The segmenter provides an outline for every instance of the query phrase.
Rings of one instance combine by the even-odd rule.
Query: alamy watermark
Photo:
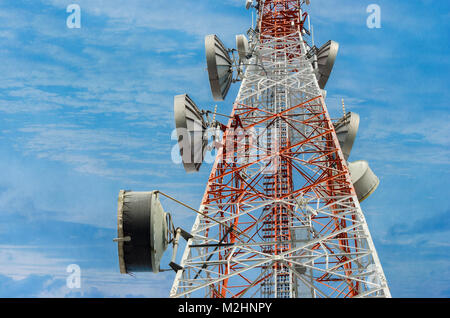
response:
[[[375,4],[370,4],[367,8],[366,10],[369,15],[367,19],[367,27],[370,29],[377,29],[381,28],[381,8],[379,5]]]
[[[72,289],[80,289],[81,287],[81,269],[79,265],[75,264],[71,264],[66,268],[66,272],[70,274],[68,276],[66,279],[66,284],[67,288]]]
[[[367,27],[371,29],[377,29],[381,28],[381,7],[377,4],[371,4],[367,7],[366,11],[369,15],[366,21]],[[80,5],[76,4],[71,4],[66,7],[66,12],[71,14],[67,17],[66,24],[69,29],[81,28],[81,9]]]
[[[77,29],[81,28],[81,9],[79,5],[77,4],[71,4],[67,6],[66,11],[66,12],[71,14],[67,17],[66,23],[68,29]]]

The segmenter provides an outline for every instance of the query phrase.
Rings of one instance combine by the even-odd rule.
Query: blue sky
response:
[[[167,297],[174,277],[172,273],[138,275],[134,277],[119,275],[115,243],[117,198],[120,189],[146,190],[159,189],[198,207],[211,165],[204,165],[198,175],[186,175],[182,166],[172,163],[170,154],[176,142],[170,138],[173,129],[172,96],[187,92],[205,109],[214,107],[205,70],[203,39],[206,34],[217,33],[228,47],[233,47],[235,34],[246,33],[252,18],[243,7],[244,0],[103,1],[99,0],[17,0],[0,2],[0,250],[0,297]],[[381,180],[380,188],[362,206],[394,297],[450,297],[450,223],[449,167],[450,161],[449,64],[448,60],[450,5],[447,1],[433,0],[411,1],[313,0],[310,9],[317,45],[332,39],[340,43],[340,52],[328,87],[327,105],[333,118],[341,117],[340,99],[345,97],[347,109],[360,113],[362,125],[350,160],[367,159]],[[179,225],[189,229],[196,216],[167,201],[163,201]],[[81,289],[66,288],[66,266],[78,263],[82,272]],[[68,29],[66,7],[73,2],[81,6],[82,29]],[[368,29],[366,7],[375,2],[381,7],[382,29]],[[225,102],[217,104],[222,113],[228,113],[239,86],[234,86]]]

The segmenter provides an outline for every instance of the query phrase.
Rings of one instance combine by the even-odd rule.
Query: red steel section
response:
[[[307,14],[300,15],[301,5],[299,0],[268,0],[264,1],[258,1],[260,9],[260,16],[259,23],[260,33],[262,36],[267,35],[274,37],[283,37],[294,33],[303,27]]]
[[[280,38],[294,34],[303,27],[300,12],[300,0],[280,1],[275,1],[271,0],[260,4],[260,17],[259,22],[260,40],[263,44],[266,39]],[[265,241],[287,242],[291,241],[293,237],[291,231],[291,217],[292,213],[286,205],[276,204],[266,208],[266,212],[269,216],[263,223],[262,236]],[[286,158],[276,158],[273,164],[277,169],[277,173],[266,176],[264,181],[265,193],[269,197],[279,199],[286,194],[293,192],[292,168],[290,160]],[[291,290],[292,278],[287,267],[278,263],[274,263],[272,270],[275,277],[262,283],[262,296],[267,297],[276,296],[280,298],[289,298],[291,295]],[[290,141],[288,137],[288,129],[289,127],[287,123],[277,121],[275,130],[277,143],[275,145],[269,144],[268,152],[289,149]],[[276,255],[291,250],[292,246],[289,242],[280,244],[263,246],[263,252],[269,254]],[[278,112],[286,109],[286,105],[278,105]],[[265,265],[262,270],[268,270]],[[290,155],[290,150],[285,154]],[[276,93],[282,94],[285,92],[278,92]],[[280,50],[284,47],[278,47]]]

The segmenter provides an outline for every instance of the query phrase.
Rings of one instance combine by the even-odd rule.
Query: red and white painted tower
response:
[[[337,127],[331,120],[325,102],[323,86],[328,74],[321,74],[322,53],[310,44],[305,23],[308,17],[304,7],[309,0],[259,0],[255,6],[258,13],[257,28],[250,38],[251,53],[245,63],[241,86],[233,107],[232,113],[208,181],[200,209],[204,215],[198,215],[190,233],[193,237],[188,242],[170,293],[170,297],[274,297],[278,298],[299,297],[390,297],[390,292],[359,201],[371,193],[359,193],[346,156],[337,133]],[[350,115],[343,118],[345,124]],[[329,41],[328,47],[335,44]]]

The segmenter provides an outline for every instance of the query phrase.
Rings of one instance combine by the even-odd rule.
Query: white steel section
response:
[[[239,213],[227,214],[216,220],[230,224],[234,219],[263,213],[264,209],[276,203],[293,207],[292,218],[295,223],[310,228],[310,241],[297,243],[293,249],[279,255],[268,254],[261,251],[261,246],[275,245],[281,242],[253,241],[240,240],[232,246],[224,246],[214,250],[203,248],[189,248],[193,244],[217,244],[221,239],[217,223],[207,223],[207,219],[198,214],[191,231],[193,239],[189,240],[180,264],[185,269],[177,273],[170,293],[170,297],[211,297],[214,284],[255,270],[255,282],[268,271],[270,266],[261,271],[262,266],[282,262],[290,269],[290,295],[294,297],[294,277],[311,291],[311,297],[341,297],[345,295],[318,283],[312,277],[321,274],[342,279],[341,285],[351,281],[360,283],[360,297],[391,297],[390,292],[364,216],[355,193],[350,196],[327,196],[325,188],[316,192],[305,194],[303,205],[292,199],[285,199],[279,202],[271,200],[232,203]],[[283,88],[286,107],[299,104],[321,95],[321,91],[319,87],[310,62],[305,56],[306,48],[300,33],[295,36],[273,39],[262,44],[257,43],[254,55],[248,62],[247,69],[235,103],[259,105],[262,111],[271,104],[271,97],[275,100],[282,97],[276,95],[277,89]],[[332,217],[337,220],[347,220],[351,225],[338,231],[321,233],[316,229],[317,217]],[[308,156],[292,158],[313,175],[318,173],[324,163],[315,163],[314,156]],[[342,266],[342,262],[337,268],[331,261],[335,257],[346,257],[349,263],[358,264],[358,268],[353,268],[351,276]],[[345,232],[351,240],[358,241],[358,248],[342,249],[339,236]],[[258,296],[261,290],[256,285],[247,287],[243,297]],[[212,204],[200,206],[202,214],[206,208],[210,214],[222,210],[219,206]],[[295,127],[306,135],[319,128],[312,125]],[[225,274],[218,271],[218,265],[225,265],[229,270],[234,265],[241,269]],[[301,142],[303,136],[295,132],[290,136],[292,143]],[[251,171],[252,166],[243,169],[251,179],[259,170]],[[218,153],[213,169],[217,168],[223,152],[222,148]],[[302,117],[302,108],[291,112],[293,116]],[[340,208],[333,208],[323,203],[330,199],[334,199],[333,205]],[[276,56],[298,56],[290,60],[276,58]],[[225,259],[218,260],[217,256],[219,252],[229,256]],[[278,76],[272,72],[282,69],[287,71]],[[276,49],[276,43],[284,43],[284,49]],[[345,162],[343,154],[340,149],[338,156]],[[335,132],[333,136],[335,144],[339,144]],[[302,275],[295,267],[306,270]],[[276,154],[269,154],[270,159],[275,160]],[[347,172],[346,179],[351,184],[350,176]],[[278,292],[275,284],[274,294],[276,298]],[[302,55],[297,52],[300,44]],[[314,146],[323,147],[318,141]],[[273,283],[277,284],[277,278],[273,277]],[[320,97],[320,102],[325,106],[324,100]],[[295,68],[298,72],[287,72]],[[203,202],[210,187],[209,183]],[[261,222],[255,222],[256,228]],[[315,248],[318,243],[322,248]],[[305,147],[312,146],[305,143]],[[237,250],[240,254],[234,255]],[[275,96],[270,95],[275,91]],[[328,112],[324,106],[328,118]]]

